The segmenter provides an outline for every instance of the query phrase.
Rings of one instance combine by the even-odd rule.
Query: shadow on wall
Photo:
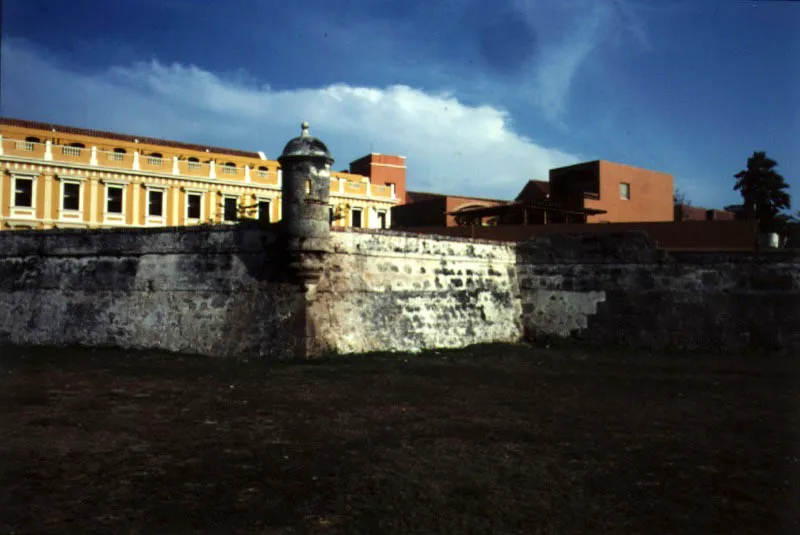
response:
[[[645,233],[633,232],[612,234],[575,234],[537,237],[518,246],[517,265],[526,337],[531,341],[566,336],[600,344],[635,347],[644,349],[726,353],[762,350],[789,353],[800,351],[800,251],[773,251],[759,255],[741,252],[667,252],[655,247]]]
[[[422,234],[433,234],[512,242],[520,242],[541,236],[560,234],[603,234],[633,231],[646,232],[657,246],[670,250],[743,251],[753,251],[756,241],[756,226],[750,221],[686,221],[682,222],[561,224],[535,225],[509,225],[458,227],[423,227],[403,229],[412,232]]]

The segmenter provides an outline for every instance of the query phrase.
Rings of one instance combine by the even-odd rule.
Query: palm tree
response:
[[[734,175],[737,180],[734,189],[740,191],[744,200],[744,211],[747,219],[756,219],[762,232],[772,232],[779,223],[778,216],[781,210],[789,209],[791,204],[790,196],[785,190],[790,187],[784,178],[775,169],[778,163],[767,157],[765,153],[756,151],[747,161],[747,168]]]

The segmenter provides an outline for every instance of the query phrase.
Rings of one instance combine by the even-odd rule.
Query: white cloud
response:
[[[408,188],[489,197],[513,198],[529,177],[546,178],[548,169],[577,162],[578,157],[546,146],[513,132],[507,112],[490,106],[466,106],[450,93],[432,94],[403,85],[375,88],[343,85],[276,91],[267,86],[256,86],[246,73],[215,74],[193,66],[163,64],[155,60],[130,66],[117,66],[95,74],[82,73],[54,63],[47,54],[17,40],[8,40],[2,50],[2,115],[192,142],[212,144],[248,150],[262,150],[275,159],[287,140],[299,133],[299,122],[309,120],[312,133],[325,140],[337,161],[333,168],[345,168],[348,162],[371,151],[407,156]]]

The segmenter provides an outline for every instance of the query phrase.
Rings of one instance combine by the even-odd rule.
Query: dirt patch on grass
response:
[[[575,349],[542,350],[521,346],[491,346],[422,355],[377,355],[331,359],[310,363],[240,362],[149,353],[51,349],[0,348],[0,533],[88,532],[161,533],[800,533],[800,385],[797,364],[789,360],[613,354]]]

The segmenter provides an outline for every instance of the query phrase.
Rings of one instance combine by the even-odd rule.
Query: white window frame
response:
[[[389,229],[389,223],[388,210],[382,209],[376,209],[376,228],[383,229]],[[381,213],[384,217],[385,227],[380,227],[380,219]]]
[[[205,193],[203,190],[185,189],[184,217],[185,224],[194,223],[200,224],[205,218]],[[189,218],[189,195],[200,195],[200,218]]]
[[[84,185],[86,178],[78,176],[71,175],[69,176],[58,176],[59,188],[58,219],[64,221],[83,221],[84,207]],[[79,206],[78,210],[64,208],[64,198],[65,188],[66,184],[79,185]]]
[[[261,202],[265,202],[269,203],[268,220],[267,222],[272,223],[272,214],[273,202],[274,202],[272,198],[264,197],[256,197],[256,216],[260,215],[259,214],[259,205]]]
[[[353,215],[356,211],[360,212],[361,216],[360,227],[357,228],[368,228],[365,225],[365,208],[358,206],[354,206],[350,208],[349,219],[349,226],[352,228],[356,228],[353,225]]]
[[[39,174],[31,172],[22,172],[12,169],[11,174],[10,211],[10,216],[15,218],[30,219],[36,219],[37,185]],[[31,206],[16,206],[15,201],[18,179],[29,180],[32,182]]]
[[[232,194],[223,194],[222,198],[221,217],[222,223],[229,224],[235,224],[239,219],[239,209],[240,199],[238,195]],[[236,216],[237,216],[235,220],[229,220],[225,219],[225,203],[226,199],[234,199],[236,203]]]
[[[145,221],[146,226],[162,226],[166,225],[167,219],[167,207],[168,187],[164,186],[154,186],[149,184],[145,186]],[[150,193],[158,191],[162,193],[162,215],[160,216],[151,215],[149,212],[150,204]]]
[[[103,181],[103,222],[123,223],[124,224],[126,220],[126,214],[127,188],[128,183],[124,182],[108,181]],[[122,190],[122,213],[108,212],[109,188],[116,188]]]
[[[631,198],[631,184],[627,182],[620,182],[620,199],[623,200],[630,200]],[[624,195],[623,192],[624,187],[626,187],[627,195]]]

